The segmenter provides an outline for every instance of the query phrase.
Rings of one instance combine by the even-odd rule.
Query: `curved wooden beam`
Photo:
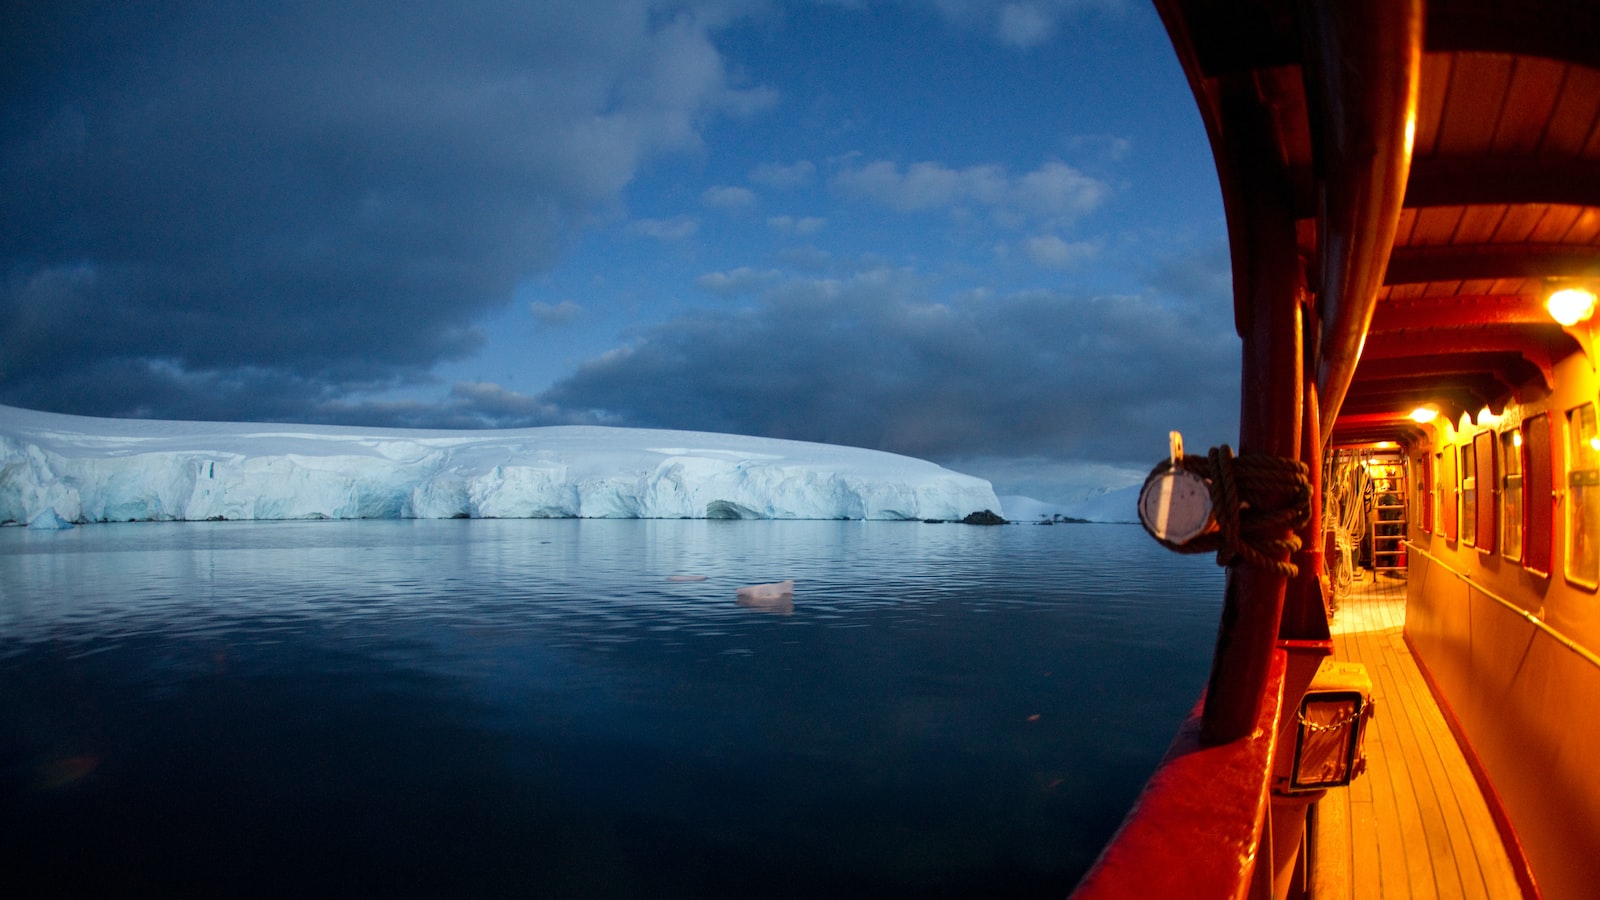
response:
[[[1318,290],[1322,329],[1315,366],[1317,388],[1322,399],[1322,433],[1329,436],[1358,361],[1384,275],[1405,196],[1417,111],[1423,43],[1422,0],[1305,0],[1300,5],[1303,67],[1319,174],[1318,223],[1321,283]]]

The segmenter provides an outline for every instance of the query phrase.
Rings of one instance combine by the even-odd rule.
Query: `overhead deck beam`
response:
[[[1453,329],[1418,329],[1372,333],[1363,352],[1364,365],[1358,372],[1358,382],[1366,378],[1366,363],[1393,360],[1412,367],[1431,367],[1431,359],[1446,355],[1483,355],[1501,357],[1514,354],[1526,363],[1528,370],[1518,366],[1506,366],[1503,370],[1520,388],[1536,374],[1539,379],[1538,388],[1547,392],[1554,383],[1554,360],[1577,350],[1575,342],[1551,322],[1535,327],[1489,327],[1465,330]]]
[[[1408,445],[1413,445],[1426,437],[1426,431],[1407,416],[1386,412],[1376,413],[1350,413],[1342,415],[1330,440],[1330,445],[1340,445],[1354,443],[1374,443],[1387,440]]]
[[[1524,157],[1434,158],[1413,160],[1403,204],[1408,208],[1479,205],[1558,204],[1600,207],[1600,164],[1593,160],[1542,160],[1532,167]]]
[[[1364,390],[1367,385],[1393,383],[1398,380],[1452,379],[1485,377],[1492,378],[1504,393],[1512,392],[1528,379],[1540,377],[1538,369],[1518,353],[1491,353],[1479,354],[1450,352],[1420,358],[1414,357],[1364,358],[1358,379],[1347,396],[1352,396]]]
[[[1416,445],[1423,437],[1425,433],[1414,425],[1406,421],[1396,420],[1386,424],[1377,424],[1362,427],[1350,426],[1341,421],[1330,438],[1330,446],[1344,446],[1364,444],[1376,444],[1387,441],[1409,448]]]
[[[1424,329],[1447,325],[1456,330],[1462,325],[1527,325],[1554,326],[1553,321],[1541,303],[1535,298],[1517,294],[1505,295],[1445,295],[1417,298],[1383,300],[1378,303],[1371,324],[1372,333],[1408,329]]]
[[[1483,407],[1503,408],[1503,401],[1509,392],[1492,376],[1481,375],[1468,378],[1458,376],[1446,382],[1436,378],[1421,376],[1410,379],[1399,378],[1361,384],[1359,393],[1352,392],[1348,399],[1350,412],[1381,411],[1408,412],[1428,403],[1450,403],[1457,409],[1474,417]]]
[[[1434,3],[1427,18],[1427,43],[1429,51],[1452,52],[1493,52],[1554,59],[1600,69],[1600,45],[1592,39],[1600,30],[1600,4],[1573,3],[1568,0],[1518,0],[1504,3]]]
[[[1581,277],[1600,276],[1600,254],[1590,245],[1531,244],[1495,244],[1413,246],[1394,248],[1383,281],[1386,285],[1520,278]]]

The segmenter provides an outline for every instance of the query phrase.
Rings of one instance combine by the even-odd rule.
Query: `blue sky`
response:
[[[1153,7],[1114,0],[919,0],[842,2],[757,0],[419,3],[95,5],[18,4],[0,43],[0,403],[76,414],[453,427],[597,424],[704,429],[866,446],[924,457],[995,481],[997,490],[1059,501],[1142,474],[1178,427],[1197,448],[1231,439],[1237,412],[1237,361],[1220,199],[1199,116]]]

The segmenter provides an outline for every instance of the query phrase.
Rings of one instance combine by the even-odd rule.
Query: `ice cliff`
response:
[[[0,406],[0,523],[29,524],[51,510],[58,519],[78,523],[147,520],[506,517],[862,519],[958,519],[976,510],[1001,510],[990,483],[921,460],[882,452],[813,443],[695,432],[597,427],[553,427],[492,431],[447,431],[108,419],[67,416]]]

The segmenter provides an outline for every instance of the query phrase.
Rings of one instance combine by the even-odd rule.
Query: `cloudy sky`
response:
[[[1237,360],[1220,198],[1200,119],[1155,11],[1136,0],[590,0],[78,3],[7,2],[0,48],[0,403],[72,414],[461,428],[590,423],[695,429],[822,441],[909,453],[992,479],[998,491],[1068,501],[1089,486],[1142,476],[1177,427],[1195,448],[1230,440],[1237,417]]]

